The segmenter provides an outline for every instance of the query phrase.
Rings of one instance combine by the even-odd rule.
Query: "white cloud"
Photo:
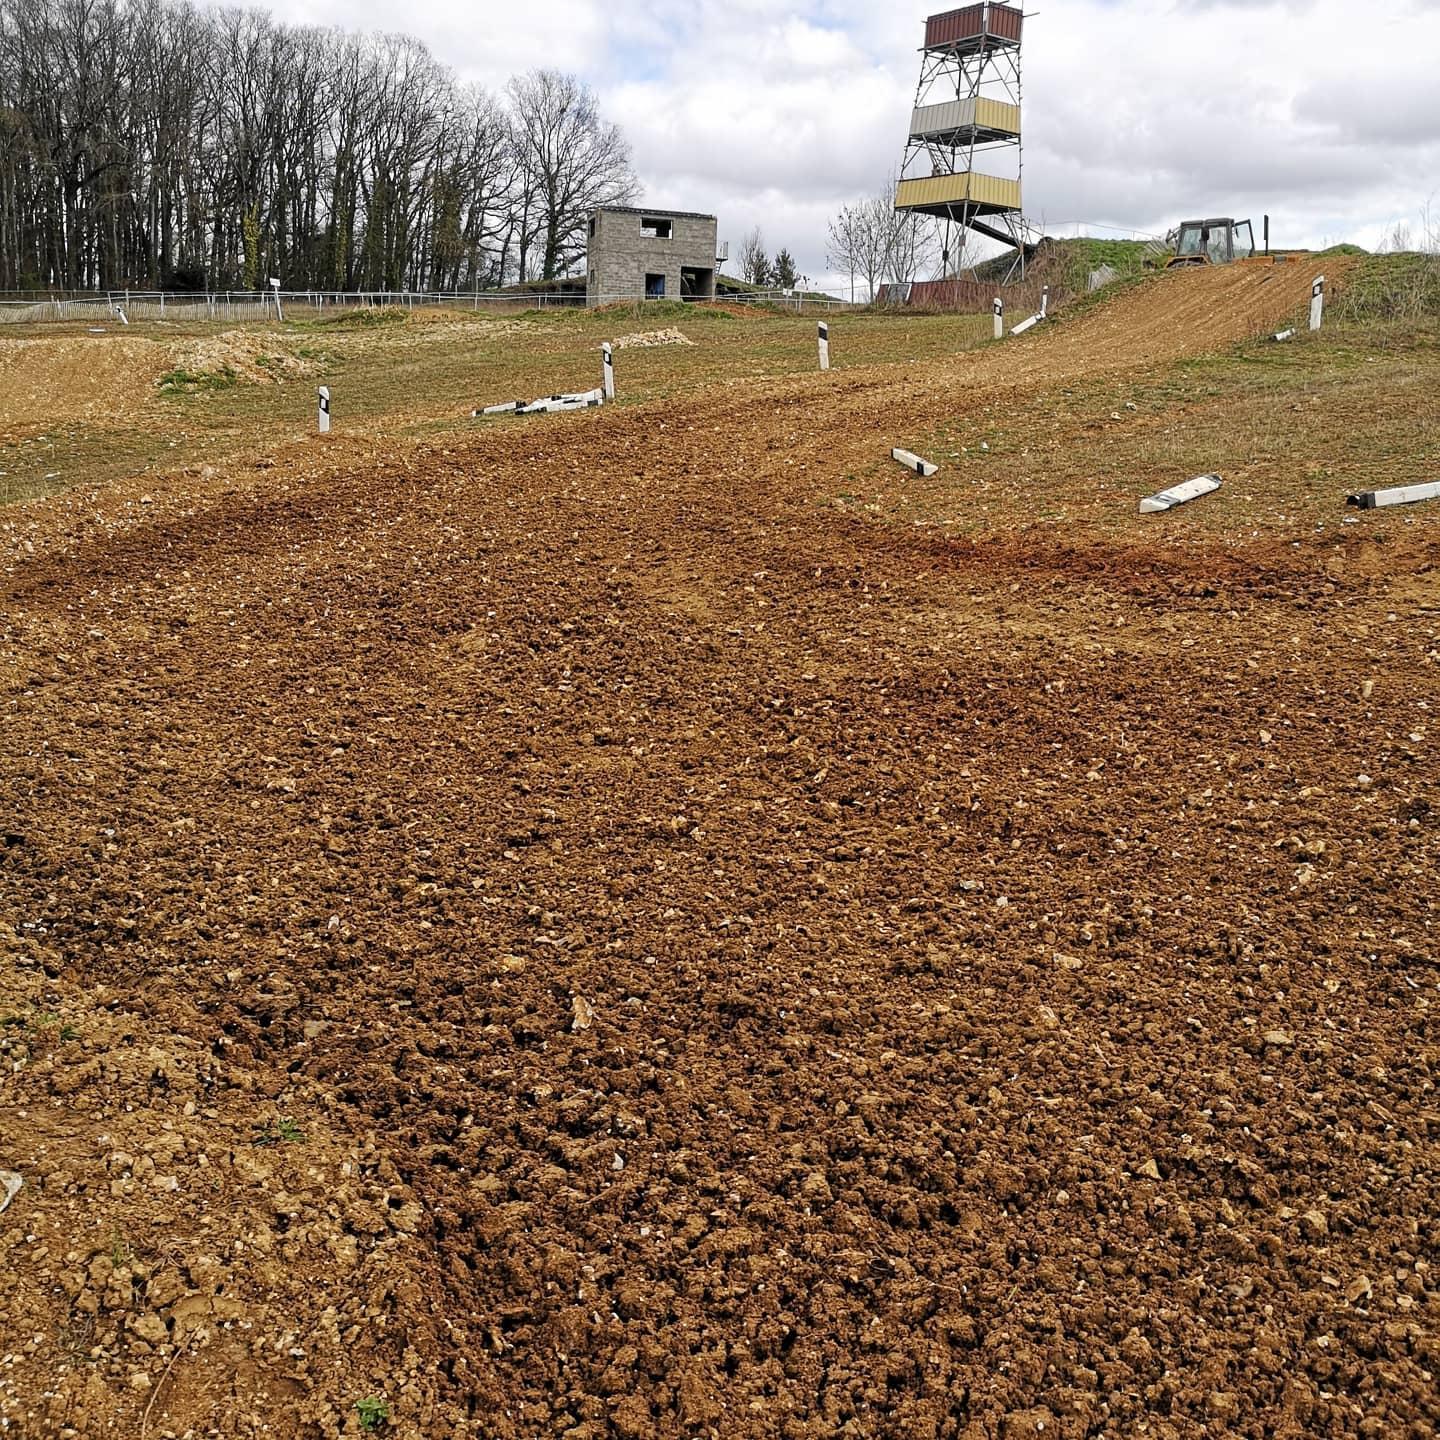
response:
[[[1440,4],[1422,0],[1063,0],[1028,20],[1025,41],[1026,208],[1032,218],[1157,231],[1199,212],[1272,215],[1277,244],[1320,245],[1346,239],[1375,243],[1398,220],[1415,217],[1440,186],[1440,92],[1433,80],[1433,58],[1440,53]],[[805,0],[784,9],[754,0],[711,6],[664,0],[550,0],[541,8],[432,0],[404,7],[393,0],[299,0],[282,11],[285,20],[409,31],[463,75],[499,90],[508,74],[542,65],[575,70],[597,88],[606,114],[624,125],[650,203],[715,211],[732,241],[759,223],[773,249],[786,244],[811,276],[824,274],[825,221],[843,204],[878,186],[902,155],[925,13],[947,8],[945,1],[878,6],[871,0]]]

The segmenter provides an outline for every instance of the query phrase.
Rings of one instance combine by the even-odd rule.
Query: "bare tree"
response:
[[[826,262],[829,267],[841,273],[848,273],[850,281],[850,301],[855,302],[856,276],[860,268],[859,253],[859,228],[856,207],[846,206],[829,223]]]
[[[936,247],[934,228],[914,214],[894,209],[895,182],[893,177],[878,192],[844,208],[829,224],[827,263],[850,276],[852,301],[858,276],[864,280],[868,299],[873,302],[883,281],[904,283],[915,279],[934,266]]]
[[[634,199],[635,183],[624,138],[601,119],[593,95],[571,77],[543,71],[514,82],[507,105],[457,79],[414,39],[357,35],[282,24],[263,11],[201,8],[185,0],[0,0],[0,289],[258,285],[272,274],[299,288],[490,286],[518,274],[560,275],[582,252],[589,208]]]
[[[631,166],[629,147],[618,128],[601,120],[594,94],[574,77],[551,70],[538,70],[510,81],[509,91],[514,117],[514,135],[523,166],[534,178],[543,250],[540,278],[551,279],[565,272],[584,251],[586,223],[590,212],[601,205],[629,203],[639,191]]]
[[[741,279],[752,285],[763,286],[770,282],[770,264],[765,248],[763,233],[758,226],[751,229],[743,239],[739,263]]]

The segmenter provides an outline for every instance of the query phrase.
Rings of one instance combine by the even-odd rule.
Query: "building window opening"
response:
[[[645,280],[645,295],[647,300],[664,299],[666,291],[666,278],[664,274],[647,274]]]
[[[590,238],[595,238],[597,227],[597,221],[596,217],[592,215],[589,220],[589,224],[588,231]]]
[[[672,221],[668,219],[641,217],[641,237],[666,240],[672,239]]]

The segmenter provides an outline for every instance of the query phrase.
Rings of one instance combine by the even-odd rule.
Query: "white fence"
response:
[[[117,325],[138,321],[183,323],[200,321],[251,322],[277,319],[277,301],[285,318],[317,318],[329,312],[367,308],[436,308],[467,309],[479,313],[558,308],[585,308],[586,297],[574,294],[497,292],[478,293],[294,291],[186,293],[115,291],[102,294],[22,298],[0,297],[0,324],[32,324],[54,322]],[[726,295],[713,302],[687,297],[681,303],[700,305],[711,303],[776,306],[801,313],[862,308],[831,297],[815,298],[791,292],[775,291]],[[630,294],[598,297],[596,305],[625,304],[642,308],[667,303]]]

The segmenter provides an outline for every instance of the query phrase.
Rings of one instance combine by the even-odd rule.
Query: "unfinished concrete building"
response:
[[[697,299],[714,297],[717,256],[717,217],[698,213],[607,206],[591,213],[588,228],[587,303],[592,305],[620,299]]]

